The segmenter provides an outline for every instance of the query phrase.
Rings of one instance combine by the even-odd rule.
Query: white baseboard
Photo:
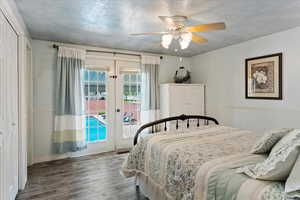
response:
[[[43,162],[58,160],[63,159],[69,158],[71,156],[68,154],[62,154],[60,155],[52,155],[39,157],[35,158],[33,163],[31,164],[35,164]]]
[[[34,163],[31,164],[31,165],[39,163],[51,161],[64,159],[69,158],[73,158],[92,155],[103,153],[106,153],[104,152],[93,152],[82,154],[79,153],[81,152],[73,153],[67,153],[59,155],[58,154],[46,156],[40,157],[34,159]]]

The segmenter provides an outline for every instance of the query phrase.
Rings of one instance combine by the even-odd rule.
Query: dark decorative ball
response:
[[[183,67],[179,67],[178,71],[177,69],[174,77],[175,84],[176,83],[190,83],[191,75],[190,77],[190,72],[187,70],[182,66]]]

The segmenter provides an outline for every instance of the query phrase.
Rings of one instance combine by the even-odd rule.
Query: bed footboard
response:
[[[135,135],[133,144],[136,145],[140,134],[144,129],[151,127],[151,132],[149,133],[154,133],[155,127],[156,126],[160,124],[164,124],[164,131],[167,131],[167,122],[176,121],[176,129],[180,128],[179,127],[178,122],[181,121],[187,121],[187,123],[186,127],[188,128],[190,127],[190,123],[189,120],[192,119],[197,119],[197,127],[201,126],[200,125],[200,120],[205,120],[205,124],[209,124],[210,121],[214,122],[217,126],[219,124],[217,120],[211,117],[206,116],[194,115],[183,115],[185,114],[177,116],[165,118],[158,120],[145,124],[138,129]]]

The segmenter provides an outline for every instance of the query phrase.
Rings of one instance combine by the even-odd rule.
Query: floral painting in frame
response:
[[[269,55],[253,58],[249,58],[245,60],[245,73],[246,89],[245,87],[246,93],[246,98],[259,99],[267,99],[282,100],[282,53],[278,53],[276,54]]]

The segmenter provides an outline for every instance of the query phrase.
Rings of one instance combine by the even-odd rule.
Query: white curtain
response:
[[[141,69],[142,75],[141,93],[142,97],[141,102],[141,122],[144,124],[153,121],[158,120],[160,116],[160,101],[159,80],[159,73],[160,61],[160,57],[152,56],[142,56],[142,65]],[[158,131],[158,127],[157,129],[154,131]]]

